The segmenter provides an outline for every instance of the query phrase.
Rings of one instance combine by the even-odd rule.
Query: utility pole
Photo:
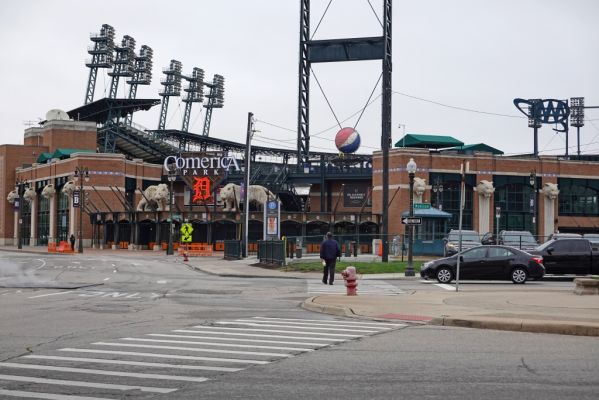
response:
[[[248,238],[249,210],[248,199],[250,179],[250,170],[251,142],[254,131],[254,122],[253,113],[249,112],[248,115],[247,130],[245,156],[245,162],[244,191],[243,195],[244,207],[244,214],[242,236],[242,257],[247,257],[248,253]]]

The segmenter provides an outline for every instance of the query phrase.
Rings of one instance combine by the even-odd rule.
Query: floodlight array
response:
[[[146,45],[142,45],[140,49],[139,55],[134,57],[133,75],[132,79],[128,80],[127,79],[127,83],[132,84],[150,85],[152,77],[153,57],[153,49]]]
[[[128,77],[133,76],[133,72],[135,60],[135,46],[136,42],[134,38],[128,35],[124,35],[120,46],[115,46],[115,50],[116,56],[114,62],[114,66],[113,71],[108,73],[109,76],[123,76]]]
[[[90,38],[94,45],[88,47],[88,53],[92,55],[92,60],[86,60],[86,66],[93,68],[111,68],[114,60],[114,40],[115,32],[113,27],[107,24],[103,24],[99,33],[94,33],[90,34]]]
[[[579,128],[584,126],[584,117],[585,119],[584,106],[585,104],[584,97],[574,97],[570,99],[570,126]]]
[[[204,78],[204,70],[198,67],[194,67],[191,76],[183,76],[183,80],[184,79],[189,82],[188,86],[183,90],[188,93],[183,100],[185,102],[202,102],[204,98],[203,92]]]
[[[535,118],[534,112],[534,108],[537,103],[538,102],[542,100],[538,99],[531,99],[529,100],[532,104],[532,105],[528,107],[528,127],[531,128],[540,128],[542,125],[541,121],[537,118]]]
[[[210,92],[213,97],[213,101],[212,106],[216,108],[222,108],[224,105],[224,77],[220,75],[215,74],[213,78],[213,90]]]
[[[164,96],[179,96],[181,91],[181,80],[182,62],[175,60],[171,60],[169,67],[163,69],[163,73],[167,76],[161,80],[161,84],[164,85],[164,90],[158,94]]]

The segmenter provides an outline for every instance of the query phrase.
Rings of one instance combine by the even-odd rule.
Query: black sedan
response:
[[[452,256],[423,263],[420,274],[425,279],[434,278],[441,283],[448,283],[455,279],[458,257],[460,258],[460,280],[498,280],[511,279],[514,284],[523,284],[529,279],[539,279],[543,277],[545,270],[542,257],[533,255],[513,247],[496,245],[485,245],[472,248]]]

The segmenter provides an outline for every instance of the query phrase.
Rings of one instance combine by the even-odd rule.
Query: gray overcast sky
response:
[[[90,35],[106,23],[114,26],[118,43],[126,33],[137,40],[137,49],[145,43],[154,49],[153,85],[138,89],[138,98],[159,98],[161,71],[173,58],[182,62],[184,75],[196,67],[204,68],[207,78],[217,73],[225,76],[225,108],[213,111],[211,136],[244,143],[248,111],[258,119],[255,145],[296,148],[296,134],[298,70],[299,0],[159,1],[4,0],[0,4],[0,47],[3,53],[0,69],[0,85],[2,89],[0,143],[22,143],[26,121],[36,121],[52,108],[70,110],[83,104],[89,71],[85,64]],[[406,96],[413,96],[452,106],[513,116],[521,115],[511,103],[514,98],[564,98],[585,96],[587,105],[599,105],[599,0],[394,0],[393,5],[393,143],[406,132],[455,136],[467,144],[483,142],[509,153],[531,152],[533,140],[526,119],[489,115],[450,108]],[[313,68],[338,119],[344,120],[363,108],[381,73],[381,61],[315,64]],[[382,29],[367,0],[334,0],[313,39],[370,36],[380,36]],[[339,127],[313,77],[311,87],[311,149],[335,151],[333,138]],[[380,148],[380,98],[367,108],[357,126],[362,138],[361,154]],[[587,122],[580,132],[583,153],[599,153],[599,109],[587,110]],[[547,126],[540,130],[539,148],[543,154],[564,153],[564,134],[557,135]],[[180,129],[184,105],[179,98],[171,98],[167,128]],[[158,123],[160,106],[137,114],[133,121],[154,130]],[[330,0],[312,0],[312,33]],[[105,96],[110,79],[103,69],[98,76],[94,100]],[[196,105],[191,114],[191,132],[202,131],[204,112]],[[382,0],[370,0],[375,11],[382,17]],[[571,154],[575,151],[575,132],[570,134]],[[357,114],[342,124],[355,126]],[[381,94],[380,83],[372,98]],[[122,83],[118,95],[125,93]]]

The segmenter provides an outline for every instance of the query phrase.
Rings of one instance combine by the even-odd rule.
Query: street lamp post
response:
[[[82,235],[83,229],[82,230],[83,213],[84,201],[85,197],[84,192],[84,181],[88,182],[90,178],[89,175],[89,169],[86,167],[80,167],[76,166],[75,169],[74,178],[75,182],[79,181],[79,205],[79,225],[78,234],[79,238],[78,247],[78,253],[83,253]],[[118,223],[117,228],[118,230]]]
[[[22,209],[24,202],[24,197],[25,187],[29,181],[22,179],[17,179],[15,183],[18,196],[18,202],[19,200],[17,211],[17,243],[18,249],[22,249],[22,238],[23,234],[22,219]]]
[[[408,172],[409,178],[409,215],[410,219],[414,216],[413,197],[413,193],[414,181],[415,173],[417,169],[417,164],[411,157],[406,168]],[[405,271],[405,276],[415,276],[415,273],[413,265],[413,251],[414,229],[414,225],[410,224],[409,226],[408,257],[408,261],[407,267]]]
[[[432,190],[435,195],[435,207],[439,209],[440,210],[442,210],[442,194],[444,189],[439,177],[437,177],[435,181],[435,184],[432,185]]]
[[[533,235],[536,239],[537,234],[536,223],[536,197],[537,187],[536,170],[531,170],[529,177],[529,183],[531,187],[532,191],[530,199],[530,211],[532,215]]]
[[[169,209],[170,215],[168,244],[167,251],[166,255],[173,255],[173,214],[173,183],[177,177],[176,173],[176,169],[169,169],[168,174],[168,180],[170,185],[169,196]]]

